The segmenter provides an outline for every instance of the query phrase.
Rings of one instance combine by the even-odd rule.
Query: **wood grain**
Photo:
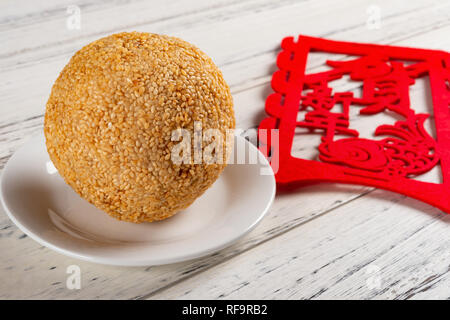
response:
[[[165,298],[200,299],[205,298],[222,299],[245,299],[249,298],[266,299],[288,298],[293,299],[350,299],[400,299],[427,298],[450,299],[450,238],[448,234],[450,223],[450,216],[415,200],[389,193],[377,190],[288,232],[247,252],[154,295],[148,297],[154,299]]]

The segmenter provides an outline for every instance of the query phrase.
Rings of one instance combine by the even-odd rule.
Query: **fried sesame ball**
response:
[[[155,34],[133,32],[115,34],[90,43],[76,53],[62,71],[53,86],[46,108],[44,128],[48,153],[59,173],[70,186],[83,198],[117,219],[136,223],[162,220],[189,206],[212,185],[226,166],[226,161],[219,163],[175,163],[171,159],[171,150],[178,142],[171,139],[173,130],[181,128],[193,132],[195,122],[201,124],[203,132],[210,128],[219,129],[225,138],[227,129],[232,129],[235,125],[232,97],[220,71],[207,55],[194,46],[178,38]],[[222,149],[225,161],[227,148]]]

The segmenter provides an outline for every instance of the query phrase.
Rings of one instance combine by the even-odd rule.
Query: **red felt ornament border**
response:
[[[377,187],[409,196],[430,204],[450,214],[450,58],[448,53],[442,51],[336,41],[304,36],[300,36],[296,42],[291,36],[282,40],[282,50],[277,59],[278,70],[273,74],[272,87],[276,91],[267,98],[265,110],[269,116],[259,124],[260,149],[265,155],[277,160],[276,180],[279,185],[306,184],[320,182],[339,182]],[[375,114],[387,110],[398,114],[403,118],[392,125],[383,125],[376,128],[375,135],[381,138],[376,140],[359,138],[356,130],[352,129],[349,121],[348,108],[357,105],[360,109],[360,114]],[[431,88],[436,139],[432,138],[423,127],[423,123],[430,115],[415,112],[409,102],[409,87],[419,76],[428,75]],[[302,127],[322,134],[318,160],[301,159],[292,156],[291,151],[296,127]],[[304,74],[309,53],[315,51],[351,55],[359,58],[348,61],[326,61],[331,70],[314,74]],[[351,79],[363,82],[363,93],[361,98],[353,96],[351,92],[334,93],[327,83],[344,75],[350,75]],[[441,169],[443,183],[421,182],[413,177],[428,171],[439,164]],[[271,144],[270,129],[278,129],[279,143]],[[300,109],[306,112],[304,119],[297,119]],[[335,112],[333,108],[338,103],[343,111]],[[343,139],[335,139],[336,134],[348,136]],[[406,66],[401,61],[412,61]]]

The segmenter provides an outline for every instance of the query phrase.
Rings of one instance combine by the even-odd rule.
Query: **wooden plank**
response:
[[[417,201],[398,195],[377,190],[348,204],[292,230],[241,255],[237,256],[184,281],[146,298],[153,299],[244,299],[248,298],[263,299],[287,298],[292,299],[450,299],[450,216]]]

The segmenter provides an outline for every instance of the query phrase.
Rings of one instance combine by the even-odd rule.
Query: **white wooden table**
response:
[[[102,298],[125,299],[197,298],[344,299],[450,299],[450,216],[426,204],[397,194],[365,187],[329,184],[312,186],[294,192],[278,194],[268,215],[256,229],[236,244],[211,256],[187,262],[164,266],[141,268],[126,268],[97,265],[65,257],[37,244],[26,236],[1,211],[0,218],[0,298],[50,299],[89,299]],[[0,3],[0,168],[26,139],[42,130],[45,105],[53,82],[72,54],[84,45],[98,38],[115,32],[135,30],[175,35],[193,43],[210,55],[222,70],[234,96],[237,126],[244,129],[255,127],[263,117],[264,100],[271,91],[269,84],[280,42],[284,36],[303,34],[343,40],[412,46],[450,51],[450,2],[439,0],[406,0],[386,1],[284,0],[152,1],[124,0],[109,1],[47,1],[5,0]],[[67,269],[71,264],[81,267],[81,290],[70,290],[66,287]],[[77,24],[77,10],[80,10],[81,24]],[[322,67],[313,60],[312,69]]]

